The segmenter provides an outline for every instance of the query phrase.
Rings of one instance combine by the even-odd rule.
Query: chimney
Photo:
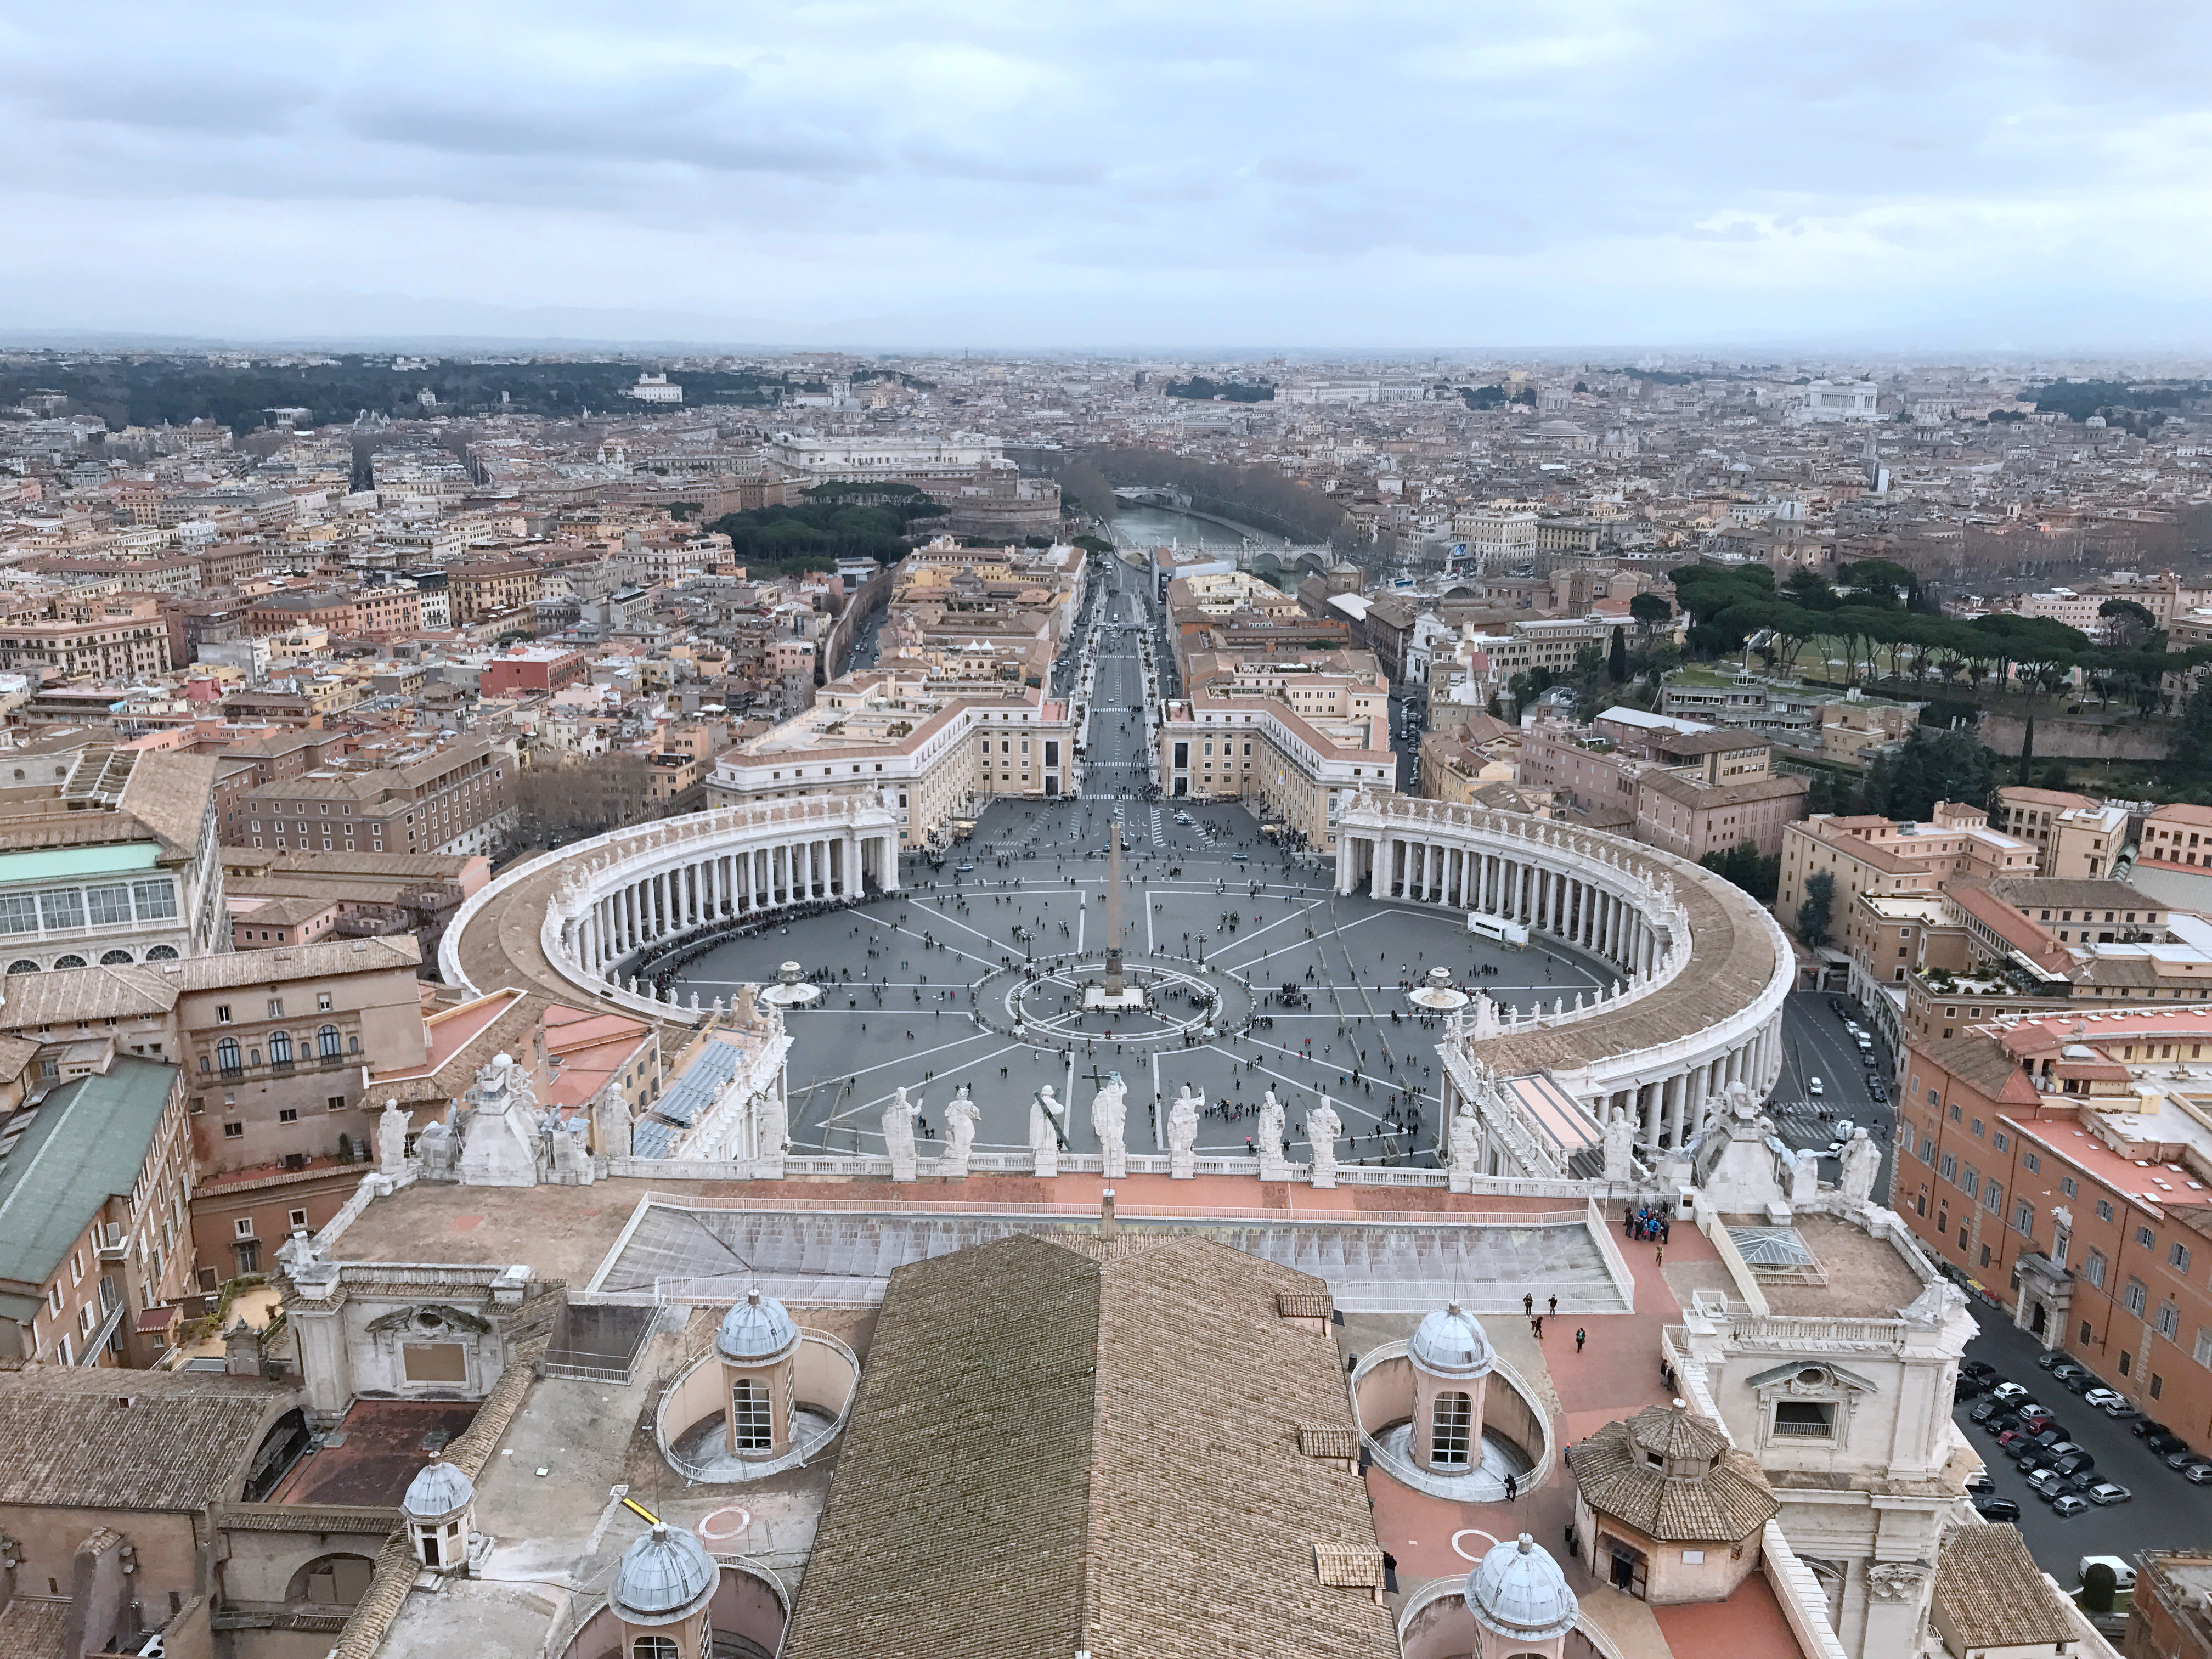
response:
[[[1101,1223],[1100,1232],[1102,1238],[1112,1239],[1116,1236],[1115,1197],[1114,1189],[1109,1187],[1103,1190],[1101,1199]]]

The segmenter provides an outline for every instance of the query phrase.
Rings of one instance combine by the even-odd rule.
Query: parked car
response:
[[[2092,1506],[2085,1498],[2071,1492],[2066,1492],[2057,1496],[2052,1499],[2051,1507],[2054,1514],[2061,1518],[2069,1518],[2085,1512]]]
[[[2129,1489],[2108,1480],[2100,1480],[2094,1484],[2086,1494],[2094,1504],[2107,1506],[2129,1502],[2132,1495]]]
[[[2124,1406],[2127,1403],[2124,1395],[2111,1389],[2100,1386],[2087,1390],[2083,1396],[2085,1403],[2109,1412],[2115,1404]]]
[[[2085,1451],[2077,1451],[2071,1453],[2055,1455],[2051,1467],[2061,1474],[2070,1478],[2077,1474],[2093,1470],[2095,1463],[2094,1456]]]
[[[2021,1419],[2022,1426],[2033,1433],[2040,1433],[2048,1429],[2057,1426],[2055,1419],[2048,1411],[2029,1401],[2026,1406],[2017,1410],[2016,1413]]]
[[[2016,1428],[2000,1433],[1996,1438],[1996,1446],[2008,1453],[2017,1454],[2031,1448],[2031,1437],[2023,1430]]]
[[[1954,1384],[1954,1403],[1960,1403],[1976,1399],[1985,1392],[1984,1386],[1977,1378],[1960,1376]]]
[[[2184,1478],[2193,1484],[2201,1485],[2212,1484],[2212,1460],[2205,1460],[2188,1466],[2180,1471]]]
[[[2063,1427],[2054,1421],[2039,1430],[2033,1431],[2031,1437],[2038,1446],[2046,1450],[2056,1452],[2057,1449],[2063,1446],[2071,1447],[2073,1443]],[[2023,1427],[2029,1426],[2024,1421]]]
[[[2054,1500],[2063,1492],[2063,1483],[2060,1477],[2047,1469],[2039,1469],[2030,1473],[2027,1478],[2027,1484],[2036,1495],[2048,1502]]]
[[[1847,1006],[1843,998],[1831,995],[1826,1000],[1831,1011],[1839,1015],[1844,1015],[1847,1012]]]
[[[1886,1087],[1879,1080],[1869,1084],[1869,1093],[1871,1099],[1876,1105],[1887,1105],[1889,1101],[1889,1096]]]
[[[2018,1522],[2021,1512],[2019,1504],[2015,1500],[1989,1495],[1977,1495],[1972,1500],[1973,1506],[1984,1519],[1990,1522]]]
[[[1988,1363],[1976,1359],[1966,1361],[1960,1369],[1962,1375],[1976,1377],[1994,1383],[2003,1380],[1997,1376],[1995,1367]]]
[[[2147,1438],[2154,1434],[2165,1434],[2172,1432],[2166,1426],[2146,1417],[2141,1420],[2130,1425],[2130,1431],[2138,1437]]]
[[[2084,1395],[2093,1388],[2098,1386],[2098,1380],[2094,1373],[2076,1368],[2052,1373],[2069,1391],[2077,1395]]]
[[[1992,1389],[1993,1397],[2009,1406],[2029,1398],[2029,1389],[2019,1383],[2008,1381],[1997,1383]]]
[[[2184,1469],[2192,1463],[2205,1461],[2200,1455],[2185,1447],[2166,1454],[2164,1460],[2168,1468],[2179,1471]]]
[[[1969,1419],[1977,1423],[1985,1423],[1990,1418],[2006,1410],[2002,1402],[1991,1396],[1984,1395],[1977,1399],[1968,1413]],[[1976,1379],[1962,1379],[1962,1382],[1972,1382]]]
[[[2020,1419],[2011,1413],[2000,1412],[1983,1424],[1985,1431],[1994,1435],[2021,1427]]]
[[[2047,1455],[2039,1449],[2024,1443],[2013,1449],[2016,1452],[2015,1467],[2022,1475],[2029,1475],[2045,1471],[2049,1460]]]
[[[1964,1485],[1964,1489],[1969,1496],[1993,1494],[1995,1491],[1994,1479],[1984,1470],[1967,1478]]]
[[[2069,1356],[2062,1350],[2050,1350],[2039,1356],[2036,1361],[2037,1368],[2046,1370],[2052,1370],[2062,1365],[2070,1363]]]

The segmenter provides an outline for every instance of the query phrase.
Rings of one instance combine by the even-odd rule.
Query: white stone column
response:
[[[1637,1110],[1644,1139],[1656,1145],[1661,1130],[1659,1091],[1655,1085],[1639,1084],[1637,1088]]]
[[[1672,1146],[1680,1149],[1685,1143],[1685,1087],[1686,1080],[1683,1074],[1678,1073],[1666,1079],[1663,1088],[1666,1103],[1667,1124]]]

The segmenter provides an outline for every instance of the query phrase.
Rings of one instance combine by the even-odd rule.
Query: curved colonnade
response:
[[[1762,1099],[1779,1075],[1781,1009],[1795,979],[1794,956],[1778,923],[1745,892],[1700,866],[1634,841],[1516,815],[1413,798],[1358,796],[1343,811],[1338,826],[1338,891],[1351,894],[1364,879],[1375,897],[1438,905],[1513,922],[1619,967],[1623,977],[1616,994],[1584,1005],[1500,1019],[1483,1000],[1448,1024],[1444,1044],[1447,1115],[1464,1099],[1476,1102],[1490,1144],[1483,1147],[1486,1174],[1564,1175],[1541,1152],[1542,1137],[1511,1113],[1486,1109],[1493,1079],[1548,1072],[1601,1126],[1614,1109],[1626,1111],[1648,1148],[1679,1148],[1698,1132],[1730,1085],[1741,1083]]]
[[[636,1014],[695,1022],[710,1011],[684,1009],[638,988],[638,968],[660,947],[789,911],[899,890],[899,814],[872,796],[822,797],[727,807],[609,832],[574,844],[557,855],[505,872],[465,902],[440,944],[440,968],[447,982],[480,992],[512,981],[518,970],[549,991],[581,991]]]

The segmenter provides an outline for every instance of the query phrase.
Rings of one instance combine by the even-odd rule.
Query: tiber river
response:
[[[1239,533],[1225,526],[1178,512],[1146,506],[1121,506],[1115,520],[1115,529],[1127,540],[1139,545],[1164,545],[1176,541],[1183,545],[1237,547],[1242,542]],[[1254,539],[1263,544],[1279,545],[1279,538],[1257,534]]]

